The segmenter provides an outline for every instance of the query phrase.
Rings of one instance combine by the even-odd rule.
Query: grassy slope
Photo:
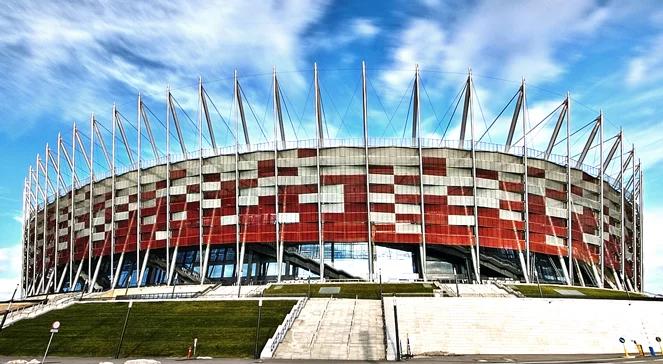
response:
[[[541,292],[544,298],[588,298],[611,299],[628,299],[637,300],[650,299],[643,295],[635,293],[613,290],[609,289],[605,289],[581,287],[574,287],[550,285],[545,285],[541,284]],[[527,297],[540,297],[540,292],[538,286],[534,284],[532,285],[510,285],[514,290],[518,291]],[[579,291],[585,295],[579,296],[563,295],[554,289],[562,289]]]
[[[187,302],[134,303],[130,316],[120,357],[153,356],[184,357],[194,337],[199,337],[197,355],[219,357],[253,357],[258,309],[256,301],[195,301]],[[57,319],[62,325],[60,332],[55,335],[49,356],[89,356],[110,357],[115,354],[127,310],[127,303],[93,303],[88,304],[77,304],[66,309],[50,312],[34,319],[21,321],[0,332],[0,355],[24,355],[37,356],[42,354],[48,341],[50,324]],[[259,351],[292,307],[295,301],[263,301],[259,347]]]
[[[329,294],[320,294],[318,290],[322,287],[340,287],[340,293],[333,296],[341,298],[355,298],[356,296],[361,299],[380,299],[380,290],[382,287],[382,293],[386,295],[394,294],[399,295],[415,295],[432,296],[433,292],[433,284],[411,283],[386,283],[381,285],[374,283],[330,283],[326,284],[310,284],[310,297],[329,297]],[[280,285],[273,285],[268,289],[264,291],[264,296],[307,296],[309,293],[309,284],[282,284]]]

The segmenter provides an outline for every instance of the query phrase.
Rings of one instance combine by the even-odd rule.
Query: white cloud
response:
[[[650,84],[657,83],[663,79],[663,71],[660,70],[663,68],[663,33],[657,36],[643,49],[635,56],[629,60],[626,72],[625,79],[626,84],[630,86],[639,86],[645,84]]]
[[[359,18],[352,21],[351,27],[352,31],[360,37],[363,38],[371,38],[377,35],[380,30],[374,22],[371,19]]]
[[[313,48],[319,48],[325,50],[338,50],[351,43],[359,41],[367,41],[373,39],[379,34],[381,30],[373,19],[365,18],[354,18],[343,23],[338,30],[332,31],[325,31],[311,38],[309,46]],[[342,56],[347,57],[350,56],[344,52]]]
[[[661,123],[647,126],[641,126],[625,131],[625,134],[629,136],[629,138],[637,143],[636,153],[636,157],[641,160],[645,169],[653,168],[663,160],[663,143],[661,143]],[[625,150],[630,150],[631,146],[627,144],[625,146]]]
[[[444,71],[462,72],[470,65],[475,73],[518,80],[521,76],[539,82],[555,79],[566,70],[559,59],[558,49],[572,38],[576,40],[594,33],[608,18],[609,10],[598,6],[593,0],[570,2],[537,2],[523,1],[505,6],[502,2],[484,1],[463,10],[464,15],[452,21],[437,22],[429,18],[411,20],[397,38],[391,56],[393,69],[411,68],[418,61],[425,68]],[[395,85],[404,81],[388,73],[382,78],[389,84]]]
[[[194,94],[198,74],[213,78],[229,77],[236,66],[243,75],[269,71],[273,64],[283,70],[297,70],[304,59],[300,40],[306,33],[309,26],[320,18],[326,2],[290,1],[245,1],[233,3],[211,1],[196,3],[182,1],[177,3],[148,4],[139,2],[50,4],[41,2],[4,4],[5,8],[0,16],[0,52],[4,54],[0,69],[5,76],[0,91],[9,101],[0,106],[1,114],[10,116],[3,130],[14,133],[28,121],[34,121],[47,111],[60,114],[67,123],[84,117],[92,111],[100,113],[109,111],[114,97],[123,98],[129,110],[133,109],[135,95],[109,94],[118,84],[134,90],[140,90],[158,100],[162,100],[166,84],[190,89],[179,93],[184,104],[189,93]],[[297,74],[288,74],[292,82],[302,82]],[[359,27],[365,33],[372,31],[365,23]],[[6,125],[13,119],[16,125]]]
[[[387,90],[386,94],[391,96],[392,99],[399,96],[413,77],[415,65],[418,64],[423,68],[432,69],[437,69],[439,64],[446,56],[449,52],[446,33],[434,21],[425,19],[414,19],[409,24],[400,34],[397,41],[400,46],[394,48],[391,54],[391,59],[392,65],[380,75],[381,79],[391,91]]]
[[[21,247],[19,243],[8,247],[0,248],[0,300],[5,300],[10,298],[13,291],[16,286],[20,281],[21,257]]]

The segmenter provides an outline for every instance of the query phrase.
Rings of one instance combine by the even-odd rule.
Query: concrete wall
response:
[[[406,351],[408,336],[412,352],[416,355],[427,353],[473,354],[581,354],[622,353],[623,348],[618,339],[624,337],[631,352],[636,352],[632,339],[644,345],[646,352],[651,344],[658,352],[659,347],[655,340],[656,336],[663,336],[663,302],[574,299],[501,298],[385,298],[384,308],[386,320],[388,360],[396,356],[393,301],[397,304],[399,334],[402,345],[402,352]]]

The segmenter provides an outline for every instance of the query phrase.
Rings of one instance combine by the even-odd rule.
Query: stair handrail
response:
[[[294,323],[306,304],[308,297],[305,297],[298,300],[291,310],[286,316],[281,324],[277,328],[273,336],[266,342],[265,346],[261,352],[261,358],[271,358],[275,352],[279,344],[284,340],[287,333]]]
[[[322,314],[318,323],[314,334],[310,342],[309,343],[309,357],[311,352],[311,351],[320,331],[320,326],[321,326],[327,311],[328,307],[330,303],[333,298],[333,296],[328,299]]]
[[[353,306],[352,314],[350,324],[350,329],[348,334],[348,338],[346,348],[346,358],[349,357],[351,336],[353,328],[356,307],[358,296],[356,295]]]
[[[9,326],[18,321],[26,318],[35,317],[55,309],[62,308],[70,303],[76,302],[76,296],[64,296],[58,297],[50,301],[45,300],[37,304],[24,307],[20,307],[7,313],[7,317],[4,328],[5,327]]]

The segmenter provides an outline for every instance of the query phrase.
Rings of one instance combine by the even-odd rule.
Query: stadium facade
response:
[[[592,122],[589,137],[577,158],[570,157],[571,103],[568,95],[554,111],[554,128],[545,151],[529,149],[526,137],[514,142],[517,129],[527,136],[525,82],[517,90],[506,143],[500,145],[484,143],[474,130],[475,93],[471,72],[456,105],[461,113],[460,137],[455,141],[421,138],[419,69],[412,85],[412,137],[407,139],[369,138],[365,70],[362,66],[363,139],[325,139],[322,103],[316,67],[313,80],[316,139],[287,141],[283,125],[282,96],[275,72],[273,78],[274,141],[262,144],[250,144],[240,83],[234,79],[234,146],[220,147],[216,145],[209,95],[199,83],[198,144],[192,152],[184,141],[177,102],[168,90],[164,146],[154,142],[155,117],[139,97],[135,126],[138,137],[135,144],[128,140],[125,128],[128,122],[114,106],[110,131],[91,116],[87,140],[75,123],[69,144],[59,135],[56,149],[48,149],[30,170],[25,184],[22,283],[24,296],[56,292],[105,290],[133,286],[217,283],[237,284],[308,278],[381,280],[406,279],[482,281],[495,279],[566,284],[641,291],[643,279],[642,209],[643,191],[642,169],[633,149],[625,150],[622,132],[605,141],[602,113]],[[589,151],[599,149],[600,161],[596,167],[583,164]],[[619,174],[608,177],[605,169],[616,164]],[[156,159],[146,160],[140,153],[147,148]],[[77,176],[81,168],[89,170],[88,176]],[[105,173],[96,172],[100,164],[108,167]],[[556,145],[563,155],[553,154]],[[211,148],[203,148],[204,137]]]

